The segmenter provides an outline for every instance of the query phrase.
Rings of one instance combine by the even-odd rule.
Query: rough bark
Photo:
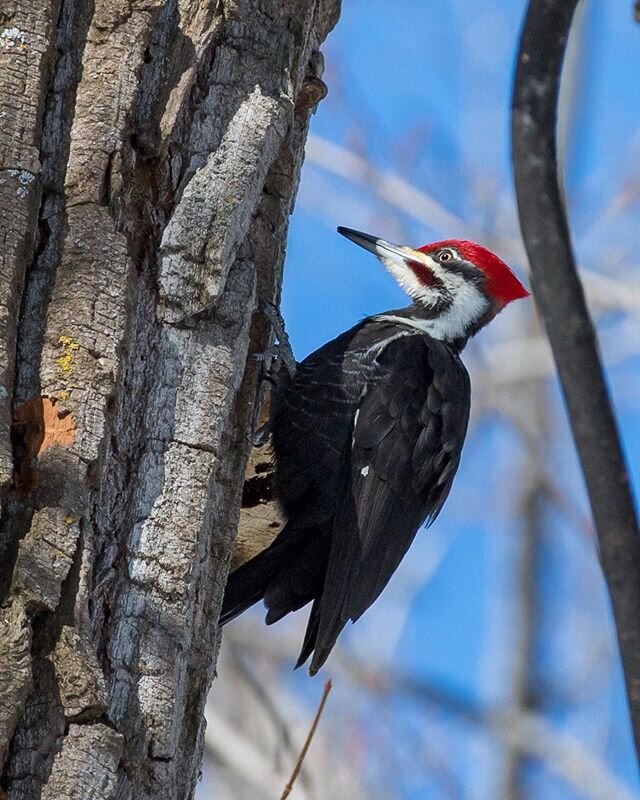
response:
[[[0,783],[8,798],[191,798],[202,754],[204,701],[214,673],[219,638],[216,621],[239,515],[257,368],[250,355],[269,344],[269,326],[259,312],[259,300],[277,301],[288,219],[296,189],[309,115],[323,93],[319,47],[339,14],[339,0],[147,0],[51,0],[37,3],[13,0],[0,9],[0,600]]]

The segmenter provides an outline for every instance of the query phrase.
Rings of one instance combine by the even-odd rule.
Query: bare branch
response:
[[[596,752],[586,746],[570,733],[560,730],[538,713],[530,711],[477,706],[476,702],[458,692],[394,671],[384,673],[370,668],[352,656],[343,648],[338,648],[332,661],[333,674],[351,683],[354,691],[363,689],[375,695],[381,694],[388,705],[390,692],[401,693],[442,709],[487,733],[522,756],[535,759],[588,800],[638,800],[638,796],[614,776]],[[260,643],[258,651],[254,625],[246,620],[244,625],[236,625],[232,634],[234,641],[248,651],[254,661],[266,655],[269,661],[280,659],[289,660],[296,643],[294,636],[272,637]]]
[[[539,714],[521,709],[480,709],[471,701],[456,693],[409,677],[396,675],[390,677],[391,687],[408,694],[427,703],[436,705],[487,731],[520,755],[536,759],[590,800],[637,800],[637,796],[613,776],[602,761],[569,732],[557,730]],[[371,679],[374,685],[380,686],[382,682]]]
[[[451,235],[462,235],[467,226],[463,220],[452,213],[431,197],[400,177],[390,172],[380,172],[369,161],[339,145],[315,135],[310,135],[307,140],[306,157],[309,161],[344,179],[367,186],[375,186],[380,197],[411,217],[431,226],[435,229],[449,230]]]
[[[292,790],[316,730],[323,710],[329,693],[332,687],[332,683],[329,679],[325,684],[322,696],[315,716],[305,741],[290,778],[282,793],[281,800],[285,800],[290,794]]]
[[[556,124],[558,93],[563,55],[577,0],[531,1],[521,39],[513,101],[513,160],[521,228],[530,261],[535,298],[553,350],[586,483],[599,540],[602,563],[611,594],[631,710],[636,746],[640,748],[640,534],[621,444],[598,353],[597,340],[574,261],[558,173],[556,153]]]
[[[396,210],[443,236],[459,236],[485,241],[489,238],[505,259],[512,265],[523,265],[526,260],[524,248],[516,238],[496,231],[487,232],[476,228],[466,220],[453,214],[428,193],[390,171],[382,171],[357,153],[312,133],[307,140],[306,161],[335,176],[366,187]],[[599,309],[638,312],[640,308],[640,283],[636,280],[615,280],[581,266],[581,272],[590,302]],[[344,221],[336,217],[336,208],[341,208],[341,214],[357,212],[358,207],[352,199],[336,193],[336,202],[327,203],[327,193],[331,191],[331,186],[324,186],[314,194],[322,198],[322,208],[334,222]],[[609,220],[625,210],[635,196],[626,191],[615,196],[604,212]],[[633,275],[634,270],[629,267],[628,272]]]

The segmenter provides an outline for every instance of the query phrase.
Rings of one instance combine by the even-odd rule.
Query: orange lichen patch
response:
[[[56,410],[57,398],[35,397],[27,401],[16,408],[13,415],[12,433],[15,461],[15,484],[19,491],[27,491],[34,485],[36,477],[35,464],[37,457],[53,446],[69,447],[75,439],[76,429],[71,412]]]
[[[75,437],[76,429],[71,413],[67,411],[56,410],[57,398],[35,397],[15,408],[13,420],[14,431],[22,440],[32,456],[37,456],[53,446],[67,447],[73,443]]]
[[[39,455],[51,447],[55,446],[66,447],[70,446],[75,439],[76,429],[72,415],[70,411],[56,411],[56,400],[46,397],[41,398],[42,404],[42,414],[44,426],[44,435],[42,443],[38,452]]]

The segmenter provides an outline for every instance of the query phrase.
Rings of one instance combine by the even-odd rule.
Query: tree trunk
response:
[[[93,0],[9,0],[0,11],[0,557],[0,751],[3,790],[8,798],[187,798],[193,795],[202,753],[204,701],[213,676],[219,639],[216,622],[237,524],[257,369],[248,355],[267,346],[270,327],[257,311],[258,300],[278,300],[287,224],[296,188],[309,115],[324,91],[318,47],[338,17],[340,0]]]

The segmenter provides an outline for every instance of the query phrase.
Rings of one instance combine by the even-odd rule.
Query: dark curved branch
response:
[[[556,119],[560,76],[566,42],[578,0],[530,0],[520,46],[513,98],[513,161],[521,231],[531,266],[534,295],[553,351],[586,484],[599,541],[602,564],[612,600],[637,749],[640,753],[640,538],[637,518],[617,426],[598,353],[598,343],[575,265],[559,179],[556,152]]]

